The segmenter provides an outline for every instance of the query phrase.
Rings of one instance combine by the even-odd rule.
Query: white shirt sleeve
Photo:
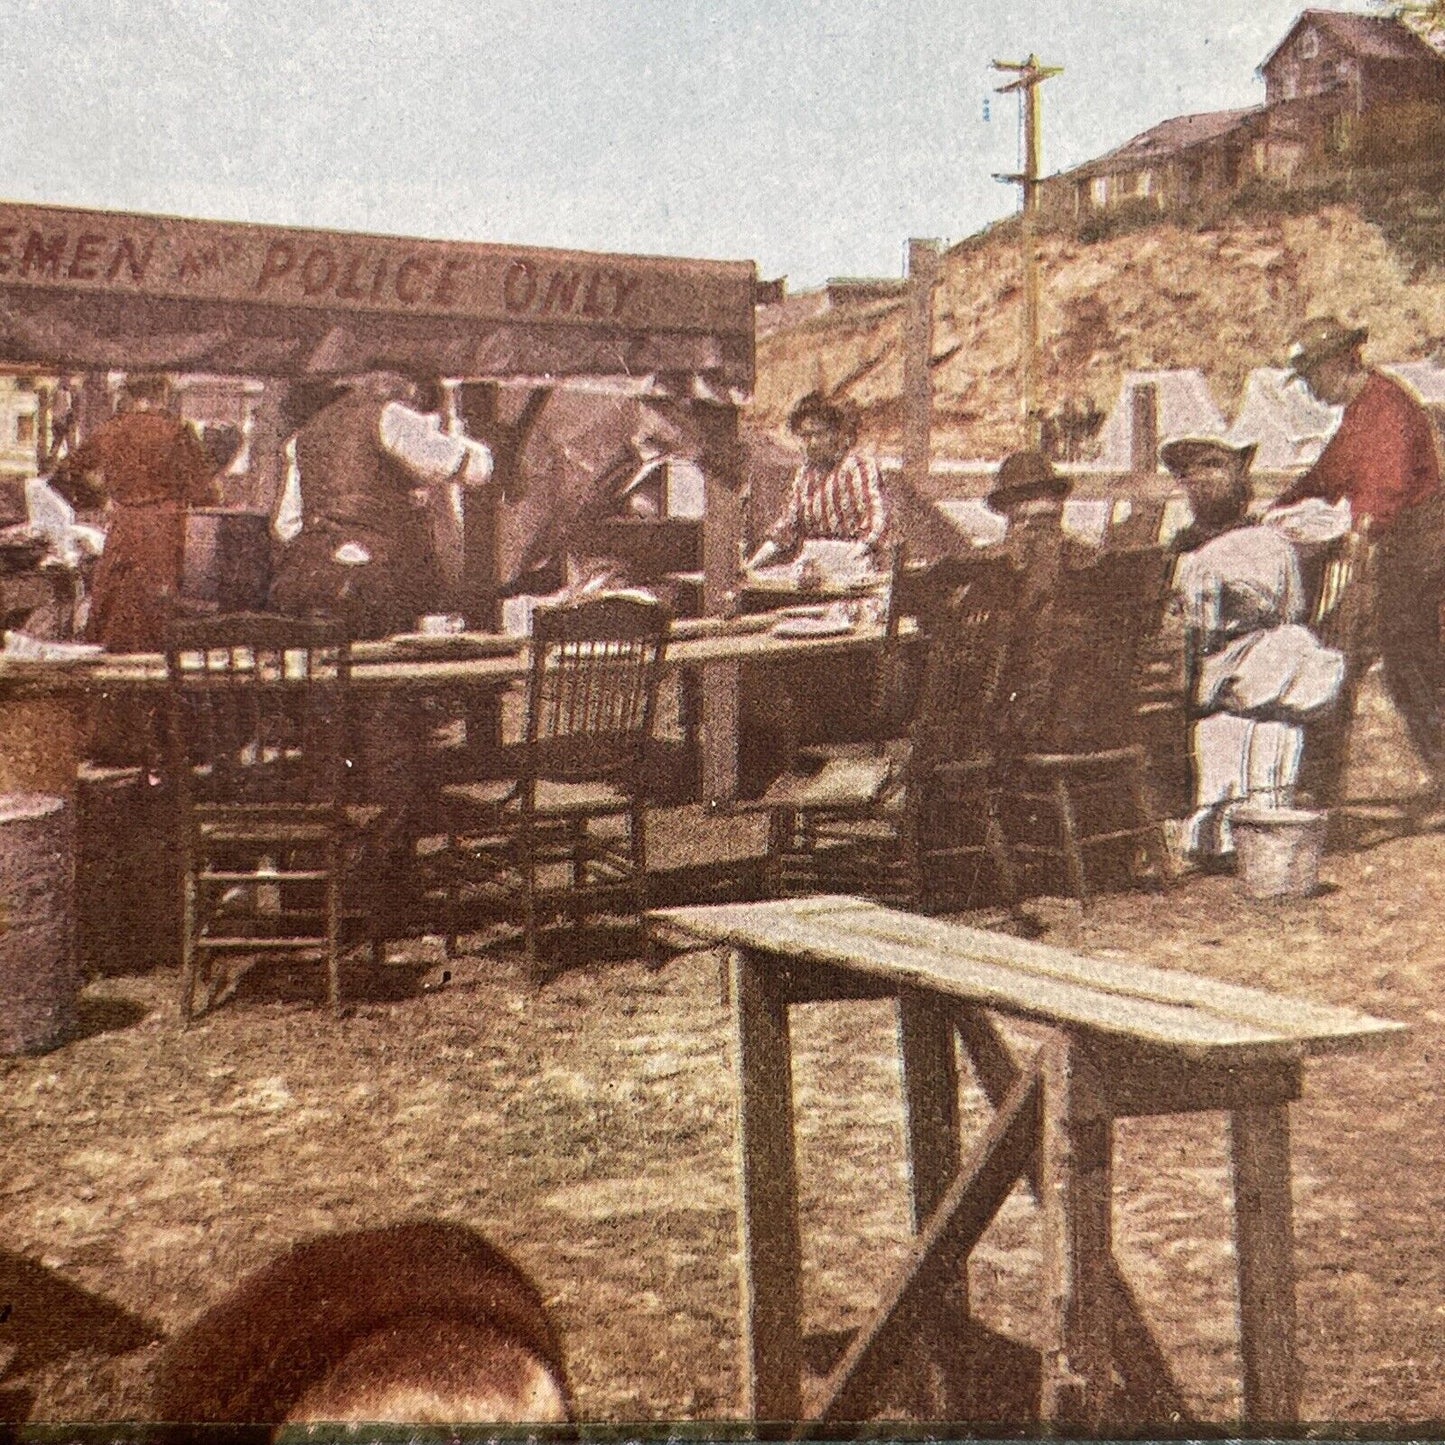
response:
[[[271,528],[273,535],[284,544],[291,541],[302,531],[303,519],[303,507],[294,435],[284,445],[285,469],[283,487],[272,517]]]
[[[492,454],[485,445],[469,438],[449,435],[442,430],[438,416],[419,412],[398,402],[388,402],[381,413],[379,438],[382,447],[425,486],[456,479],[466,486],[481,486],[491,478],[493,466]]]

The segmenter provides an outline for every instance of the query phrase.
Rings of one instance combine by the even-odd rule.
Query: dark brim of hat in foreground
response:
[[[1055,475],[1054,476],[993,486],[985,499],[992,510],[1001,511],[1023,502],[1047,498],[1064,499],[1072,492],[1072,482],[1067,476]]]

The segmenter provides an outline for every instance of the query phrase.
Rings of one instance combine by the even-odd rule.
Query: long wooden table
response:
[[[159,654],[110,655],[83,665],[0,664],[0,791],[72,791],[83,739],[77,713],[87,699],[161,691],[166,685],[165,659]],[[844,636],[785,638],[772,635],[770,617],[681,620],[674,624],[665,661],[666,669],[695,677],[700,698],[703,793],[706,799],[726,800],[735,796],[738,736],[738,692],[742,670],[808,656],[843,654],[878,648],[883,641],[883,627],[865,618]],[[414,648],[385,642],[356,644],[352,677],[354,688],[393,694],[452,692],[494,694],[525,680],[528,665],[525,639],[487,638],[478,643],[491,653],[480,657],[448,656],[445,644],[437,647],[434,656],[417,656]]]
[[[737,1035],[745,1317],[751,1414],[757,1421],[799,1421],[802,1411],[801,1263],[788,1006],[825,999],[897,999],[916,1243],[874,1317],[859,1331],[800,1434],[827,1433],[831,1422],[864,1419],[881,1371],[908,1349],[939,1352],[967,1321],[967,1258],[1018,1179],[1031,1181],[1045,1215],[1045,1267],[1051,1322],[1043,1363],[1040,1416],[1050,1426],[1098,1431],[1111,1423],[1114,1370],[1178,1429],[1185,1403],[1112,1253],[1112,1124],[1126,1116],[1217,1110],[1228,1113],[1234,1186],[1244,1420],[1286,1426],[1299,1417],[1288,1103],[1300,1096],[1305,1058],[1393,1038],[1404,1026],[1362,1014],[1142,965],[1097,958],[893,910],[851,897],[821,896],[794,900],[656,910],[649,916],[658,935],[680,946],[729,947]],[[961,1153],[955,1038],[969,1058],[996,1115],[966,1159]],[[1025,1064],[1017,1062],[990,1016],[997,1014],[1050,1026],[1054,1039]]]

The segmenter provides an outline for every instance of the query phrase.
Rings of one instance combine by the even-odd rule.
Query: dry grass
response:
[[[305,1235],[426,1214],[458,1219],[487,1231],[535,1274],[563,1330],[583,1418],[605,1422],[738,1417],[741,1408],[730,1028],[714,955],[587,966],[533,989],[506,954],[483,949],[460,961],[446,986],[365,1001],[336,1021],[278,974],[251,976],[234,999],[185,1033],[175,1023],[171,972],[99,979],[85,991],[85,1035],[48,1056],[1,1062],[0,1283],[13,1310],[0,1327],[0,1401],[49,1421],[143,1416],[154,1344],[254,1266]],[[1230,878],[1197,878],[1164,898],[1133,894],[1102,900],[1086,921],[1061,902],[1038,906],[1050,939],[1374,1011],[1412,1024],[1409,1038],[1380,1052],[1312,1065],[1294,1119],[1304,1410],[1313,1420],[1402,1421],[1445,1418],[1445,1298],[1439,1216],[1445,1136],[1436,1099],[1445,1084],[1445,1016],[1436,999],[1445,952],[1435,921],[1445,912],[1445,836],[1397,837],[1385,826],[1325,862],[1326,896],[1282,908],[1245,904]],[[835,1331],[863,1320],[909,1237],[892,1012],[881,1004],[828,1004],[795,1011],[808,1328]],[[1238,1408],[1224,1121],[1209,1115],[1121,1124],[1115,1197],[1120,1254],[1192,1403],[1207,1419],[1230,1420]],[[990,1326],[1038,1340],[1037,1216],[1022,1192],[1011,1199],[974,1259],[972,1282],[977,1311]],[[1371,792],[1411,790],[1392,716],[1368,693],[1355,784]],[[441,977],[439,947],[425,940],[394,953],[398,984]],[[969,1089],[965,1125],[977,1128],[983,1105]]]

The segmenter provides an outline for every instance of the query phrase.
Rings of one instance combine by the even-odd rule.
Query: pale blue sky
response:
[[[1017,168],[1017,104],[993,94],[992,58],[1021,60],[1031,49],[1066,72],[1045,86],[1045,169],[1087,160],[1169,115],[1254,104],[1264,96],[1255,68],[1304,7],[1298,0],[1075,0],[1067,5],[988,0],[453,0],[0,0],[8,38],[5,106],[0,107],[0,196],[12,199],[473,240],[756,260],[764,277],[786,273],[795,288],[835,275],[899,275],[908,236],[959,239],[1015,207],[1016,191],[991,177]]]

